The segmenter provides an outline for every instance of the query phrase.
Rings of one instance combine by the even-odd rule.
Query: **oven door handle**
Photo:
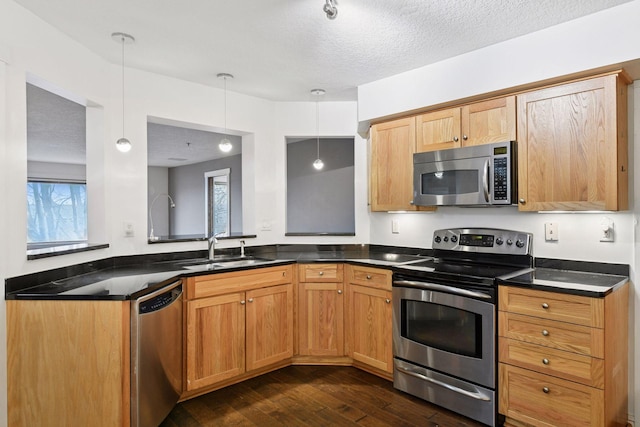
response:
[[[428,290],[441,291],[457,295],[485,299],[492,299],[492,296],[486,293],[444,285],[437,284],[418,281],[404,280],[397,280],[392,283],[395,285],[415,288]]]
[[[478,400],[486,401],[490,401],[492,399],[490,397],[478,390],[474,391],[468,391],[444,382],[429,377],[422,374],[400,366],[396,366],[396,369],[410,376],[412,376],[422,380],[424,380],[452,391],[472,398]]]

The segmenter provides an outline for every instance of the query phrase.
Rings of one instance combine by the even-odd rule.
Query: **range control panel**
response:
[[[508,230],[488,228],[456,228],[452,229],[443,229],[434,231],[432,249],[474,252],[516,255],[531,255],[533,235],[530,233]]]

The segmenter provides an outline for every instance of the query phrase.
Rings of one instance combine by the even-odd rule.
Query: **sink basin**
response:
[[[180,263],[182,268],[190,270],[212,270],[225,268],[244,267],[267,262],[271,260],[261,258],[249,257],[244,258],[222,259],[216,259],[212,260],[208,259],[201,259],[185,261]]]

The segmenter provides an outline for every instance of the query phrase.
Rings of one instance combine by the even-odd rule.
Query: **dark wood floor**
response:
[[[178,404],[160,427],[239,426],[394,426],[451,427],[480,427],[480,424],[394,389],[392,383],[357,369],[348,367],[306,366],[291,366]]]

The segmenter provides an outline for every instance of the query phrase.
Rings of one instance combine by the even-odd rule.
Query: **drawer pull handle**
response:
[[[545,330],[542,330],[542,335],[545,336],[549,336],[549,331]]]
[[[319,274],[319,276],[323,276],[324,272],[322,271],[320,271]]]
[[[343,291],[341,290],[337,290],[338,295],[339,294],[342,294]]]
[[[385,302],[388,304],[390,304],[391,300],[387,298],[386,300],[385,298]]]
[[[542,303],[542,308],[544,309],[548,309],[549,307],[550,306],[546,303]]]
[[[543,357],[542,362],[545,365],[549,365],[550,361],[548,360],[550,359],[544,358]]]
[[[371,275],[367,275],[366,277],[368,281],[369,280],[371,279]]]
[[[547,387],[543,387],[542,390],[544,393],[548,394],[550,391],[551,390]]]

